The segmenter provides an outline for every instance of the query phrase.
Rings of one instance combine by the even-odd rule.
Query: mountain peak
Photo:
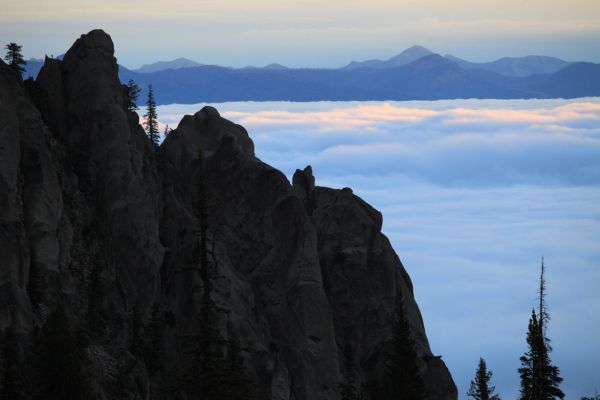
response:
[[[456,70],[460,68],[456,63],[436,53],[432,53],[432,54],[421,57],[415,61],[407,65],[414,70],[418,70],[422,71],[442,68]]]
[[[150,64],[146,64],[136,70],[132,70],[135,72],[142,73],[150,73],[168,69],[173,69],[188,68],[201,66],[204,65],[194,61],[183,57],[180,57],[170,61],[160,61]]]
[[[289,68],[279,63],[272,63],[263,67],[263,69],[278,70],[284,70]]]
[[[419,45],[415,45],[408,48],[396,56],[389,59],[388,62],[392,62],[395,66],[399,66],[408,64],[418,60],[424,57],[436,54],[431,51]]]
[[[374,59],[360,62],[354,61],[341,69],[352,69],[365,68],[382,69],[393,68],[407,65],[424,57],[436,54],[420,45],[413,45],[403,51],[399,54],[387,60]]]
[[[504,57],[488,62],[472,62],[447,54],[445,58],[454,62],[464,69],[481,69],[507,76],[520,77],[525,77],[537,74],[550,74],[555,73],[573,63],[554,57],[535,55],[531,55],[520,57]]]
[[[429,55],[434,54],[434,52],[420,45],[414,45],[406,49],[401,53],[399,54],[409,54],[417,56],[422,54]]]

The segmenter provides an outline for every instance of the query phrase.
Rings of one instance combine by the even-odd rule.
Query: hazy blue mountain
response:
[[[25,71],[23,74],[23,78],[26,79],[31,77],[35,79],[44,64],[44,59],[31,58],[33,59],[26,60]],[[65,54],[62,54],[54,58],[62,60]]]
[[[169,69],[177,69],[195,67],[201,66],[203,65],[192,60],[185,58],[181,57],[170,61],[159,61],[154,63],[146,64],[139,68],[133,71],[140,73],[151,73]]]
[[[573,98],[577,97],[596,96],[600,96],[600,64],[585,62],[578,62],[570,65],[554,74],[548,75],[539,75],[535,77],[538,79],[542,78],[541,92],[542,91],[552,97]]]
[[[523,77],[538,74],[548,74],[555,73],[573,63],[553,57],[532,55],[523,57],[506,57],[490,62],[478,63],[472,62],[450,55],[445,55],[446,58],[454,62],[464,69],[481,69],[490,71],[509,76]]]
[[[360,62],[354,61],[340,69],[352,70],[350,69],[368,68],[381,69],[392,68],[406,65],[425,57],[434,54],[433,52],[421,46],[415,45],[405,50],[401,53],[387,60],[372,59]]]
[[[491,62],[479,63],[472,62],[450,55],[444,57],[465,70],[483,70],[511,77],[526,77],[539,74],[551,74],[557,72],[573,63],[553,57],[542,56],[506,57]],[[354,61],[338,70],[375,69],[379,70],[395,68],[408,65],[425,57],[437,54],[419,45],[408,48],[398,55],[386,60],[373,59],[359,62]],[[194,61],[181,57],[171,61],[161,61],[145,65],[137,69],[126,70],[138,73],[154,73],[170,69],[175,70],[207,66]],[[227,67],[220,67],[234,71],[249,70],[267,70],[271,71],[286,70],[295,70],[276,63],[272,63],[262,67],[256,67],[250,66],[239,69],[235,69]],[[32,59],[28,61],[24,77],[36,77],[43,63],[42,59]],[[61,59],[61,55],[56,58]],[[122,70],[126,68],[121,66]],[[317,68],[312,70],[321,70]]]
[[[319,69],[279,69],[249,68],[237,69],[214,66],[205,66],[175,70],[165,70],[147,74],[140,74],[121,67],[120,74],[122,82],[132,78],[144,88],[149,84],[153,85],[158,104],[239,101],[305,101],[338,100],[418,100],[472,98],[538,98],[600,96],[600,64],[576,63],[554,74],[540,74],[527,77],[512,77],[480,69],[463,69],[457,64],[437,54],[432,54],[407,65],[394,68],[381,69],[365,68],[347,70]]]
[[[272,70],[285,70],[290,68],[277,63],[272,63],[267,65],[266,65],[263,67],[247,66],[242,69],[249,69],[253,70],[257,69]]]
[[[34,78],[35,79],[44,63],[44,59],[34,59],[36,58],[32,59],[26,60],[25,71],[23,74],[23,78],[26,79],[30,77]]]
[[[282,70],[287,69],[289,68],[278,63],[271,63],[261,68],[265,69],[276,70]]]
[[[512,79],[487,71],[474,71],[464,70],[454,63],[437,54],[433,54],[401,67],[383,70],[367,70],[362,73],[362,82],[377,90],[378,100],[390,99],[395,100],[426,100],[464,98],[512,98],[529,97],[530,95],[526,87],[518,88],[514,87]]]

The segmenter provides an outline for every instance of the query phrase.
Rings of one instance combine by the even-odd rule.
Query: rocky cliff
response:
[[[47,58],[36,81],[23,83],[0,61],[0,341],[0,374],[5,392],[19,393],[22,398],[53,398],[39,391],[52,386],[48,369],[88,384],[85,397],[97,399],[195,399],[189,381],[198,342],[206,329],[201,322],[203,282],[198,266],[198,232],[202,232],[211,264],[212,299],[218,310],[214,323],[223,340],[239,343],[240,357],[260,399],[328,400],[339,398],[338,386],[344,370],[351,370],[359,383],[383,374],[387,347],[401,294],[418,356],[419,371],[429,399],[457,399],[456,388],[443,362],[431,353],[409,277],[386,237],[381,233],[382,215],[348,189],[336,190],[316,186],[310,167],[295,173],[292,186],[281,172],[256,158],[252,141],[244,128],[222,118],[214,108],[206,107],[181,121],[158,149],[147,139],[136,114],[126,110],[126,92],[119,80],[111,37],[97,29],[79,38],[61,61]],[[73,372],[61,355],[52,355],[53,348],[74,349],[78,365]],[[195,205],[200,175],[207,212],[200,225]],[[342,344],[349,343],[354,353],[352,365],[343,365]]]

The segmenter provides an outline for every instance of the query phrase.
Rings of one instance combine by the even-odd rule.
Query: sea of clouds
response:
[[[552,319],[548,330],[554,348],[553,359],[561,369],[568,399],[591,394],[600,382],[600,289],[600,98],[587,98],[571,100],[476,100],[388,102],[325,102],[303,103],[275,102],[214,104],[223,116],[244,126],[255,143],[257,157],[291,175],[298,168],[311,164],[319,186],[352,187],[354,192],[383,212],[385,231],[415,283],[415,295],[421,307],[433,351],[443,356],[459,386],[459,398],[463,398],[481,355],[494,372],[493,380],[504,399],[517,397],[519,357],[525,350],[525,334],[532,307],[536,304],[537,279],[542,255],[547,265],[548,303]],[[158,108],[160,122],[174,128],[183,115],[196,112],[204,105],[166,105]]]

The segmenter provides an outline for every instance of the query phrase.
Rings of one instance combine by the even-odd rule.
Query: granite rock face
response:
[[[239,341],[247,371],[256,383],[258,399],[337,400],[342,367],[341,345],[348,340],[355,350],[355,372],[360,382],[383,369],[387,339],[391,336],[393,314],[402,290],[419,358],[419,365],[430,399],[457,399],[456,388],[443,362],[431,353],[409,277],[386,237],[381,233],[382,215],[348,189],[336,190],[316,186],[310,167],[295,173],[292,186],[281,172],[255,158],[253,142],[244,128],[222,118],[216,109],[207,107],[181,121],[157,150],[146,137],[137,115],[126,110],[126,95],[119,81],[112,39],[99,29],[80,37],[61,61],[48,58],[36,81],[21,84],[7,67],[0,61],[0,337],[6,349],[9,338],[17,363],[26,365],[52,310],[62,306],[86,363],[84,370],[96,399],[189,399],[182,376],[191,360],[186,349],[203,328],[199,323],[197,239],[198,223],[194,210],[195,184],[200,169],[205,183],[208,243],[215,272],[214,300],[224,311],[217,318],[222,337]],[[152,345],[162,356],[151,366],[143,353],[152,332]]]

